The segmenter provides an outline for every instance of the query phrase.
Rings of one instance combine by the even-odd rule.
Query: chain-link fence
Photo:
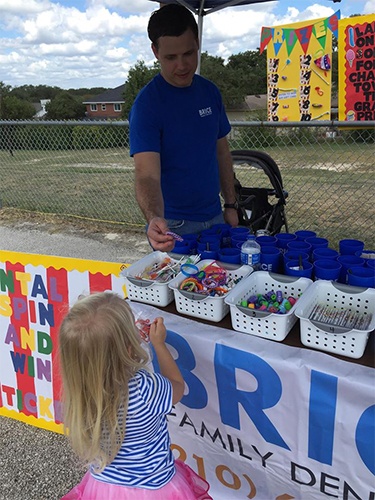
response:
[[[135,200],[133,162],[129,155],[128,122],[64,122],[0,121],[0,201],[3,206],[26,210],[85,218],[121,224],[130,229],[144,228],[144,220]],[[277,123],[276,122],[233,122],[230,143],[231,150],[248,149],[264,151],[274,159],[279,167],[285,189],[288,193],[286,212],[289,230],[310,229],[327,238],[335,248],[340,238],[349,237],[365,240],[367,248],[374,248],[375,190],[375,122],[367,122],[365,129],[363,122],[295,122]],[[236,174],[244,187],[272,187],[263,171],[242,166],[235,166]]]

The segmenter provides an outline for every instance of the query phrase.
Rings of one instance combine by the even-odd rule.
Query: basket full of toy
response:
[[[229,312],[229,307],[224,300],[226,295],[246,276],[253,272],[253,267],[246,265],[234,265],[219,263],[215,260],[209,259],[205,259],[194,265],[189,264],[181,266],[181,272],[168,285],[173,292],[177,311],[183,314],[215,322],[221,321]]]
[[[302,297],[297,306],[295,314],[300,318],[300,328],[301,342],[306,346],[316,349],[353,358],[360,358],[363,354],[370,334],[375,328],[375,289],[358,287],[325,280],[320,280],[313,283],[307,294]]]
[[[136,301],[155,305],[163,307],[171,303],[174,298],[173,292],[168,286],[171,280],[180,273],[181,264],[186,263],[194,264],[199,258],[199,256],[183,256],[180,258],[175,258],[167,253],[159,251],[154,251],[122,271],[121,275],[125,280],[127,293],[127,297]]]
[[[245,333],[277,341],[284,340],[297,320],[295,313],[296,304],[312,283],[309,278],[288,276],[264,271],[257,271],[246,278],[233,290],[226,296],[225,301],[230,306],[231,320],[233,329]]]

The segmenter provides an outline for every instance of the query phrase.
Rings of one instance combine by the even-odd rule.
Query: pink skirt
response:
[[[128,487],[115,484],[101,482],[93,478],[89,471],[87,472],[80,483],[60,499],[63,500],[162,500],[212,500],[212,497],[208,494],[209,484],[192,470],[189,466],[180,460],[175,461],[176,472],[171,481],[161,488],[155,490]]]

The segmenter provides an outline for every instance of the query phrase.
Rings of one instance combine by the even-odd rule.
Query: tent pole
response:
[[[200,74],[201,66],[201,55],[202,43],[203,23],[203,15],[199,15],[198,18],[198,30],[199,42],[198,59],[198,63],[196,73],[199,74]]]

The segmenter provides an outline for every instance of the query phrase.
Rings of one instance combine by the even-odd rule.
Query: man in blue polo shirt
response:
[[[232,160],[227,139],[230,127],[218,88],[211,82],[195,73],[198,62],[198,27],[193,15],[189,10],[179,4],[169,4],[154,12],[150,17],[148,31],[152,49],[161,66],[161,72],[139,92],[130,113],[130,154],[134,157],[136,198],[148,224],[147,235],[151,245],[155,250],[168,251],[173,250],[174,240],[169,231],[179,234],[195,233],[224,221],[235,227],[238,223]],[[221,207],[220,190],[224,199],[224,214]]]

